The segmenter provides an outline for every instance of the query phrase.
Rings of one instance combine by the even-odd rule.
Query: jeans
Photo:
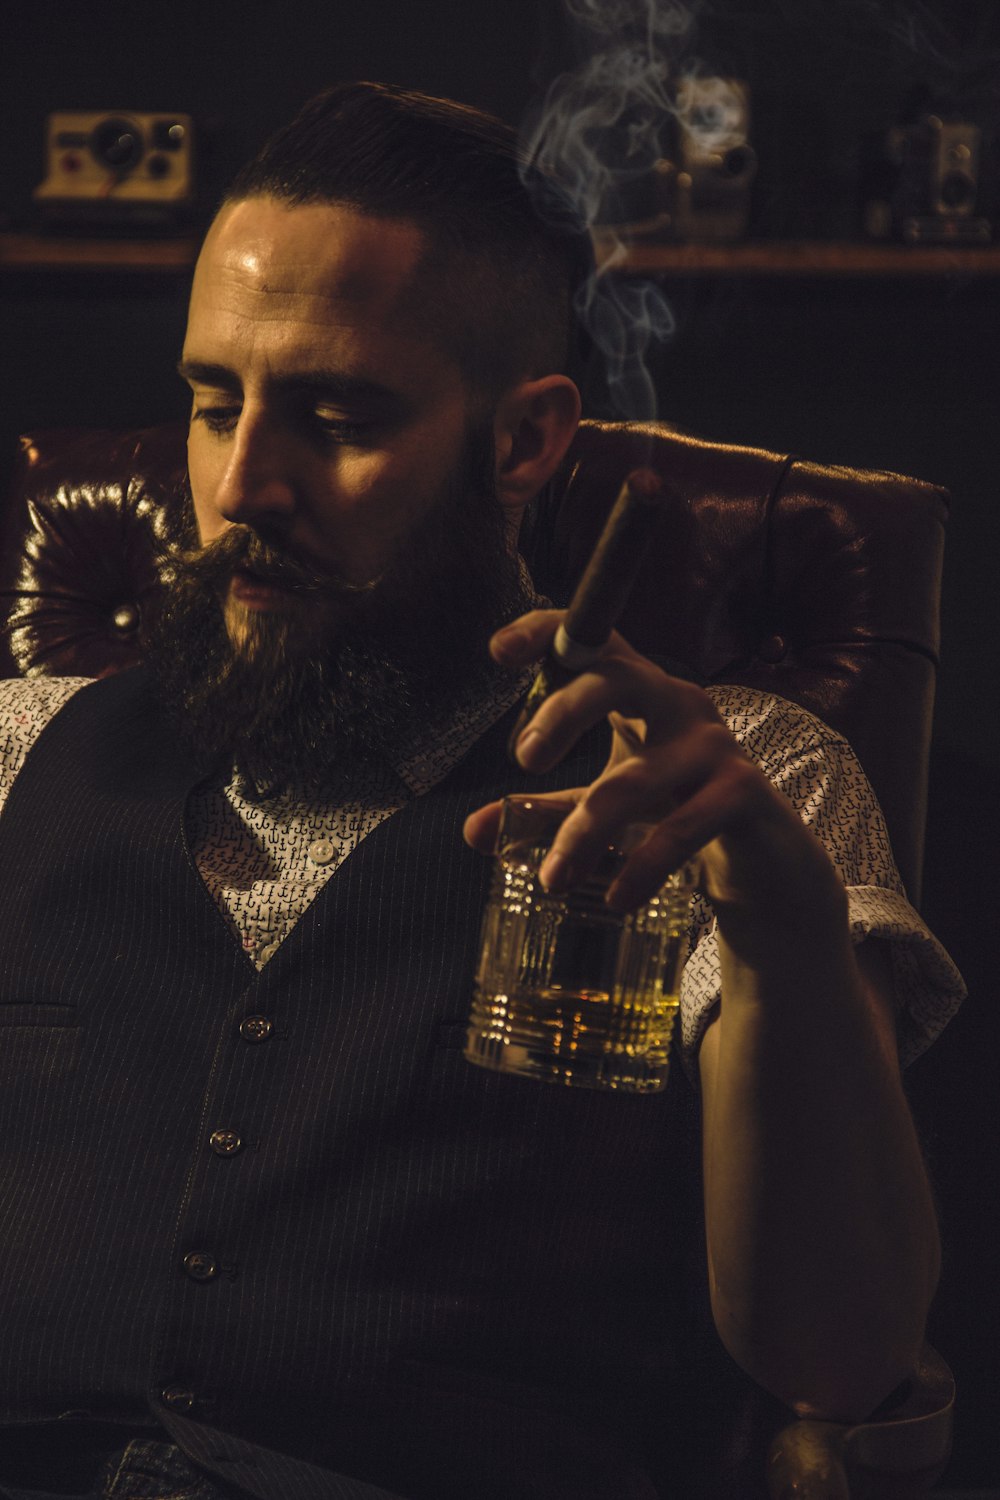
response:
[[[11,1487],[0,1478],[0,1500],[225,1500],[225,1491],[199,1473],[174,1444],[145,1438],[134,1438],[107,1459],[92,1488],[84,1492],[61,1490],[57,1491]]]

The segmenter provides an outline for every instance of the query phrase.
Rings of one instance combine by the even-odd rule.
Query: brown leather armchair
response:
[[[795,700],[847,735],[882,801],[901,872],[912,900],[919,896],[929,744],[938,646],[938,600],[947,496],[935,486],[898,476],[819,466],[761,450],[705,442],[659,425],[584,423],[560,472],[530,515],[522,543],[539,587],[560,602],[571,592],[627,471],[649,463],[668,479],[672,495],[648,551],[620,629],[638,649],[679,663],[707,681],[744,683]],[[9,616],[0,673],[104,675],[139,660],[139,623],[158,595],[157,560],[180,534],[186,508],[184,429],[175,425],[128,432],[53,430],[26,436],[0,532]],[[952,1382],[947,1366],[929,1349],[909,1386],[869,1422],[852,1427],[824,1422],[791,1421],[771,1444],[766,1483],[773,1500],[901,1500],[924,1493],[944,1467],[950,1449]]]
[[[743,683],[795,700],[847,735],[879,795],[910,900],[919,899],[930,732],[938,648],[938,600],[947,496],[933,485],[898,476],[815,465],[761,450],[705,442],[659,425],[584,423],[554,483],[533,509],[523,544],[540,588],[558,601],[569,597],[626,472],[648,462],[669,480],[673,493],[648,552],[620,629],[638,649],[683,663],[707,681]],[[158,594],[156,559],[178,533],[185,491],[184,431],[179,425],[128,432],[57,430],[26,436],[0,533],[10,620],[0,672],[104,675],[138,660],[138,623]]]

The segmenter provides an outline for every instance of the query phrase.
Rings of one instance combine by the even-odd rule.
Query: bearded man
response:
[[[506,758],[512,717],[562,617],[535,596],[515,549],[520,517],[567,453],[581,405],[566,364],[578,246],[534,213],[507,129],[473,110],[378,85],[347,85],[315,99],[236,180],[198,258],[180,373],[191,387],[191,537],[176,558],[144,668],[105,680],[5,683],[2,854],[4,1253],[0,1495],[365,1500],[643,1500],[713,1492],[709,1460],[737,1400],[830,1417],[863,1417],[908,1374],[919,1347],[939,1259],[933,1206],[898,1071],[896,1017],[909,1007],[926,1031],[956,1002],[960,981],[901,895],[872,795],[843,741],[789,703],[672,678],[616,637],[599,663],[546,700]],[[704,895],[686,985],[685,1039],[702,1106],[680,1069],[666,1092],[646,1099],[554,1089],[468,1067],[455,1046],[469,998],[486,865],[504,792],[571,788],[574,802],[541,873],[554,891],[582,878],[624,824],[656,821],[610,893],[619,908],[638,906],[683,860],[698,857]],[[608,714],[644,721],[646,739],[606,750]]]

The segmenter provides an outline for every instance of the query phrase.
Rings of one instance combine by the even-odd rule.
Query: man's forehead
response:
[[[216,284],[279,305],[288,298],[316,298],[388,311],[414,292],[416,277],[428,246],[421,228],[409,220],[377,219],[347,205],[324,203],[291,206],[272,198],[251,198],[224,206],[209,230],[196,270],[195,289]]]

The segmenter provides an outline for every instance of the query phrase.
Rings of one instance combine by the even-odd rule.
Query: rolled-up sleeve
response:
[[[954,963],[906,898],[894,860],[884,819],[872,788],[847,742],[815,717],[788,701],[734,687],[720,687],[709,690],[718,710],[748,755],[789,799],[824,844],[847,889],[850,932],[855,944],[874,936],[887,941],[892,958],[901,1063],[906,1065],[922,1052],[942,1030],[963,1000],[966,988]],[[709,904],[699,894],[693,903],[690,953],[681,984],[681,1042],[686,1065],[693,1070],[698,1046],[720,998],[720,967],[715,922]]]

